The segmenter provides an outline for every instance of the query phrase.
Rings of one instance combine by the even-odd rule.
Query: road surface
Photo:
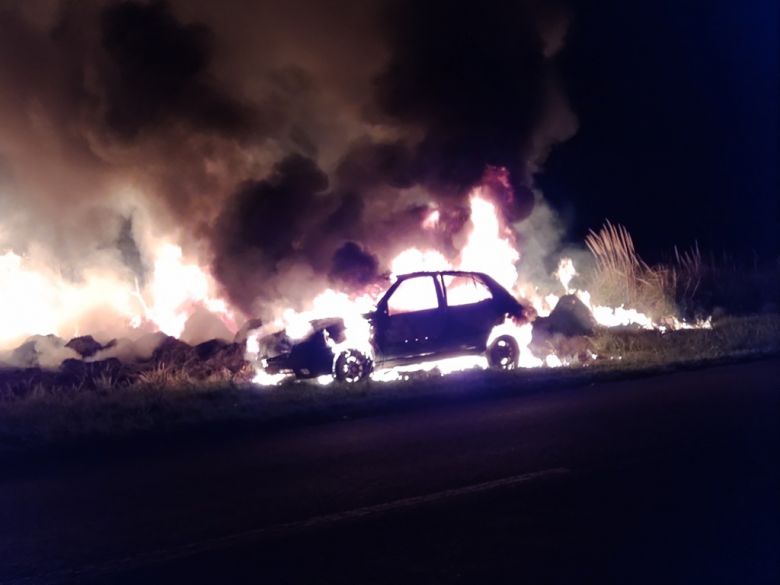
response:
[[[580,583],[780,583],[780,360],[775,359],[515,396],[429,405],[410,411],[193,440],[188,443],[142,442],[130,449],[106,449],[4,469],[0,482],[0,583]]]

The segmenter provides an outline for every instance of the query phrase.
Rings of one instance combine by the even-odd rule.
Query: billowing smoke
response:
[[[251,112],[220,91],[207,74],[213,39],[210,30],[203,24],[182,25],[174,17],[166,5],[161,3],[143,4],[132,2],[110,5],[102,11],[100,17],[101,44],[108,58],[106,67],[103,73],[106,102],[105,120],[110,129],[126,141],[135,138],[144,130],[163,124],[179,123],[196,128],[231,135],[247,134],[251,132]]]
[[[337,250],[333,256],[332,266],[329,275],[332,279],[343,283],[350,288],[356,288],[367,285],[376,280],[379,266],[377,258],[365,250],[357,243],[349,241]]]
[[[277,298],[300,304],[320,283],[349,288],[366,286],[386,272],[388,258],[407,245],[430,243],[445,251],[458,245],[451,238],[465,222],[465,195],[490,166],[507,168],[513,189],[501,205],[511,222],[533,216],[533,177],[552,145],[569,137],[577,126],[555,76],[554,57],[562,45],[569,17],[565,7],[550,2],[490,0],[456,8],[445,2],[386,1],[382,2],[292,0],[284,3],[192,0],[35,0],[5,0],[0,5],[0,253],[11,251],[75,291],[99,277],[133,288],[143,299],[155,268],[155,251],[162,242],[182,245],[185,260],[210,267],[223,293],[243,315],[271,316]],[[110,318],[104,309],[82,313],[73,326],[82,332],[127,327],[125,314]],[[434,204],[441,210],[441,229],[422,232],[419,226]],[[188,325],[188,336],[197,340],[198,323],[214,323],[201,317]]]
[[[461,195],[479,181],[488,165],[508,169],[514,190],[514,205],[505,210],[521,216],[527,215],[533,202],[530,191],[533,170],[551,142],[568,138],[571,128],[549,124],[548,117],[561,115],[554,108],[557,89],[549,58],[549,41],[545,41],[545,19],[554,15],[549,3],[511,2],[466,3],[455,8],[449,2],[437,0],[422,3],[411,1],[391,5],[387,11],[387,35],[391,49],[390,59],[375,81],[377,93],[377,118],[409,129],[414,138],[412,167],[417,180],[434,193]]]

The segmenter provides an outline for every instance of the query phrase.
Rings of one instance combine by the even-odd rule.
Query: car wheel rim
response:
[[[498,339],[494,345],[493,350],[493,360],[497,367],[504,370],[513,369],[516,364],[516,353],[513,345],[506,340],[502,339]]]
[[[341,368],[342,377],[346,382],[353,383],[361,379],[364,372],[364,364],[360,357],[351,352],[346,355]]]

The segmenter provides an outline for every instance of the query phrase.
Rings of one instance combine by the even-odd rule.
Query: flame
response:
[[[471,211],[470,220],[472,228],[466,244],[461,252],[459,265],[459,269],[469,271],[478,271],[486,273],[508,290],[512,290],[516,283],[518,275],[516,265],[520,258],[520,254],[516,249],[510,232],[501,226],[495,205],[485,198],[480,187],[471,197]]]
[[[573,277],[577,275],[577,273],[571,258],[562,258],[559,262],[558,268],[556,272],[556,275],[567,293],[570,291],[569,284]]]
[[[569,287],[570,281],[577,273],[571,258],[562,258],[555,274],[567,294],[575,294],[591,312],[596,322],[603,327],[636,326],[650,330],[654,329],[664,332],[668,330],[711,328],[711,319],[701,320],[694,323],[689,323],[679,320],[675,317],[666,318],[663,323],[654,321],[649,315],[634,308],[627,308],[622,305],[615,307],[595,305],[591,302],[591,293],[586,290],[573,289]]]
[[[433,250],[420,250],[416,248],[410,248],[398,254],[391,262],[391,272],[394,277],[403,274],[424,271],[436,271],[452,269],[452,266],[440,252]]]
[[[438,209],[434,209],[422,222],[422,227],[425,229],[435,229],[439,225],[440,217],[440,212]]]
[[[0,255],[0,335],[0,347],[7,347],[35,334],[47,335],[72,336],[79,334],[81,321],[98,311],[102,314],[113,314],[128,323],[139,308],[134,300],[133,290],[120,280],[96,271],[87,271],[78,283],[68,281],[55,271],[32,262],[27,258],[10,251]]]
[[[518,367],[525,368],[531,368],[540,367],[544,362],[535,356],[530,349],[533,331],[531,323],[525,323],[519,324],[514,319],[508,318],[503,323],[492,330],[487,343],[488,347],[499,337],[506,335],[513,337],[517,343],[520,353],[518,363]]]
[[[82,323],[96,321],[122,324],[129,331],[146,326],[173,336],[180,336],[188,319],[199,305],[220,318],[229,330],[236,331],[235,315],[226,302],[215,293],[216,285],[206,271],[196,264],[184,262],[181,247],[168,243],[159,243],[155,248],[153,266],[148,284],[141,290],[138,283],[108,270],[92,269],[81,274],[78,282],[70,281],[51,268],[9,251],[0,255],[0,334],[0,347],[9,347],[34,334],[53,334],[67,339],[82,333]],[[111,331],[113,335],[126,333],[121,331]]]
[[[487,359],[483,356],[457,356],[455,357],[445,358],[438,360],[432,360],[415,364],[405,365],[380,369],[374,372],[371,377],[373,381],[382,382],[388,382],[406,380],[411,378],[414,374],[418,374],[422,372],[437,372],[441,375],[448,375],[455,372],[473,369],[478,369],[482,370],[488,368]]]
[[[450,262],[440,251],[428,249],[409,248],[396,255],[390,263],[392,277],[415,272],[451,270],[477,271],[486,273],[511,291],[518,277],[516,266],[520,256],[510,231],[501,224],[496,206],[490,202],[482,188],[476,188],[470,198],[470,217],[466,242],[454,262]],[[335,356],[345,349],[356,349],[373,358],[370,327],[363,315],[371,310],[378,299],[367,295],[355,298],[329,288],[314,297],[310,309],[302,312],[286,309],[276,324],[293,341],[302,339],[312,333],[311,320],[340,316],[345,322],[345,340],[340,343],[327,340]],[[379,369],[372,373],[372,380],[385,381],[402,379],[417,371],[437,371],[443,374],[470,368],[487,368],[487,359],[483,356],[460,356],[416,364]],[[411,311],[432,308],[432,283],[410,280],[401,285],[393,299],[396,310]],[[520,367],[539,367],[543,362],[532,354],[529,348],[532,331],[531,325],[508,322],[496,327],[490,343],[499,335],[506,334],[515,338],[520,349]],[[485,293],[468,282],[460,282],[450,277],[445,283],[450,301],[456,304],[481,301]],[[439,210],[433,210],[422,222],[423,229],[431,229],[439,223]],[[277,383],[277,375],[258,374],[256,383]]]
[[[135,291],[143,308],[144,317],[153,323],[162,332],[178,338],[183,331],[187,321],[192,314],[196,305],[200,304],[216,315],[220,316],[226,324],[231,324],[235,330],[234,316],[224,300],[213,295],[215,285],[209,275],[199,265],[184,263],[182,247],[168,243],[159,246],[156,251],[151,281],[147,289],[147,296],[151,299],[148,304],[144,301],[144,297],[140,292]]]

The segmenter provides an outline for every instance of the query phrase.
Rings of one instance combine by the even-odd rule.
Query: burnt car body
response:
[[[459,271],[414,272],[399,276],[379,301],[374,311],[364,316],[371,326],[371,345],[370,349],[349,347],[343,321],[337,318],[313,323],[314,332],[301,342],[292,344],[289,350],[266,359],[266,369],[271,373],[290,372],[301,378],[332,374],[339,380],[350,382],[357,381],[367,376],[375,365],[389,366],[459,355],[487,353],[489,364],[508,369],[517,364],[518,346],[512,337],[501,336],[488,347],[491,332],[508,318],[523,319],[525,315],[524,307],[492,278],[484,273]]]

